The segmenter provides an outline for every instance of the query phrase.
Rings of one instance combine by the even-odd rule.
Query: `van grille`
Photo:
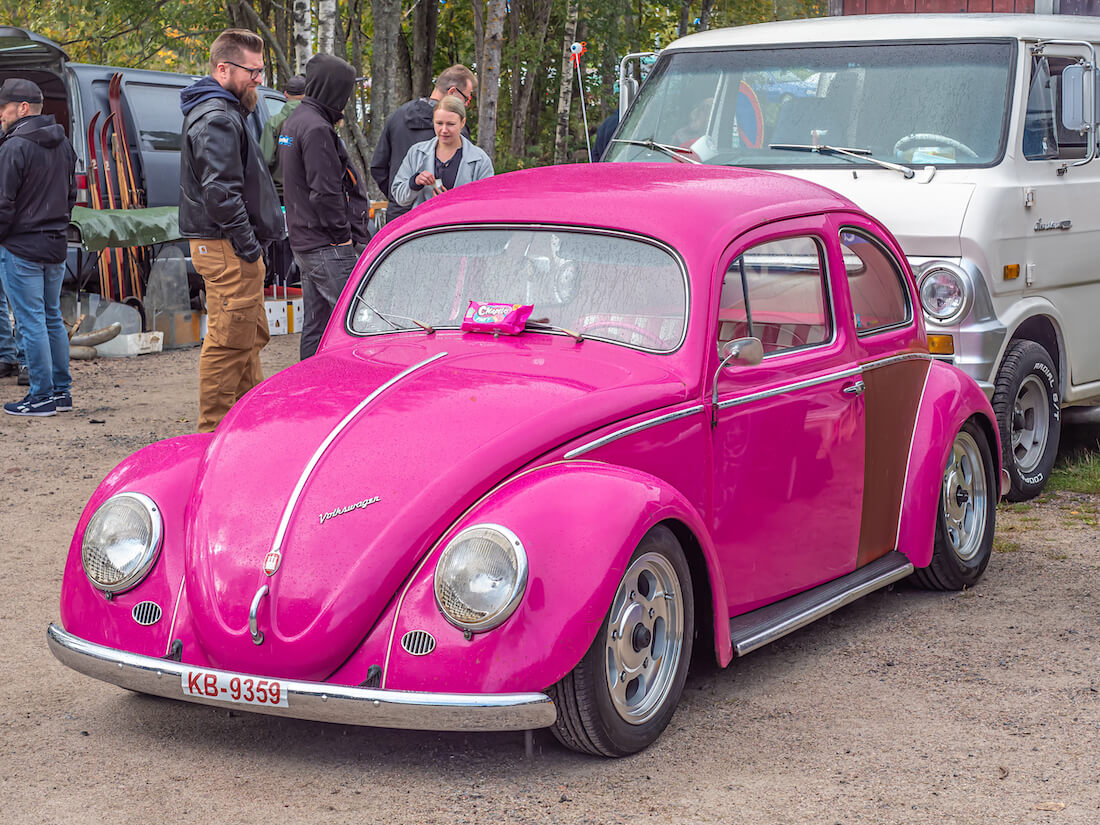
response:
[[[417,630],[408,632],[401,638],[401,644],[404,650],[410,654],[416,656],[423,656],[432,652],[436,645],[436,641],[432,635],[426,631]]]

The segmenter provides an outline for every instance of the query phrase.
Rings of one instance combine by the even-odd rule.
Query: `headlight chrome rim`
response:
[[[110,597],[129,591],[138,585],[146,578],[158,559],[162,544],[163,532],[163,523],[160,509],[151,498],[143,493],[128,491],[111,496],[98,507],[86,526],[81,541],[81,557],[82,567],[88,580],[94,587]],[[120,499],[130,500],[138,505],[144,512],[149,522],[149,538],[137,564],[129,573],[116,582],[107,583],[99,581],[89,573],[89,555],[86,542],[90,531],[98,518],[104,514],[109,506],[116,505]]]
[[[448,542],[437,562],[433,579],[433,590],[437,607],[448,623],[464,631],[475,632],[484,632],[500,626],[512,615],[519,604],[525,590],[528,577],[528,563],[525,549],[521,541],[514,532],[500,524],[484,522],[476,524],[464,529]],[[449,554],[472,534],[479,531],[488,531],[495,532],[504,539],[514,556],[516,573],[514,582],[506,600],[501,608],[477,622],[464,621],[451,615],[447,610],[440,592],[440,572]]]
[[[964,317],[970,310],[973,300],[973,288],[969,277],[965,270],[952,263],[944,261],[932,261],[923,266],[918,279],[918,293],[922,310],[928,320],[940,325],[950,325]],[[944,273],[957,283],[960,295],[959,305],[949,312],[939,313],[930,308],[925,299],[925,285],[938,273]]]

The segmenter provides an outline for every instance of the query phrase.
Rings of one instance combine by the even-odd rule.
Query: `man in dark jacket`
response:
[[[264,124],[260,140],[261,151],[271,173],[277,191],[282,196],[282,175],[278,160],[278,143],[283,125],[290,114],[301,102],[305,93],[305,76],[296,75],[287,82],[285,91],[286,101],[280,111],[271,116]]]
[[[356,72],[346,60],[321,53],[307,62],[305,98],[283,124],[279,147],[279,163],[283,173],[284,197],[290,244],[301,273],[304,319],[300,349],[302,360],[314,354],[337,301],[368,238],[369,203],[363,184],[351,166],[349,156],[335,129],[353,90]]]
[[[227,29],[211,44],[211,74],[181,91],[181,107],[185,116],[181,144],[179,227],[183,237],[189,238],[193,265],[205,282],[208,329],[199,359],[199,432],[212,432],[234,403],[263,378],[259,354],[270,338],[263,304],[264,246],[285,236],[285,226],[278,197],[257,142],[245,121],[254,107],[263,70],[263,39],[249,30]]]
[[[11,77],[0,84],[0,121],[4,133],[0,143],[0,277],[14,316],[19,337],[29,370],[30,389],[23,401],[4,403],[5,413],[23,416],[52,416],[58,411],[72,411],[68,334],[61,316],[60,297],[67,250],[66,232],[76,197],[76,155],[62,128],[51,115],[42,115],[43,92],[33,81]]]
[[[470,106],[477,80],[471,69],[457,63],[440,74],[429,97],[415,99],[402,105],[386,120],[377,146],[372,156],[370,172],[372,177],[389,200],[386,210],[387,220],[392,220],[410,210],[411,206],[401,206],[392,197],[390,186],[410,147],[414,144],[434,137],[433,116],[436,104],[446,95],[452,94],[462,98],[466,106]],[[463,133],[469,139],[469,131],[464,126]]]

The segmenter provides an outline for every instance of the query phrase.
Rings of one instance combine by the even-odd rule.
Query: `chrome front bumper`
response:
[[[188,671],[199,670],[227,677],[267,679],[261,675],[231,673],[127,652],[90,642],[51,624],[46,631],[50,650],[60,662],[81,673],[137,692],[221,707],[332,723],[421,730],[483,731],[524,730],[547,727],[556,721],[556,707],[547,695],[540,693],[476,694],[431,693],[375,689],[279,679],[287,697],[287,707],[243,704],[186,693],[181,684]]]

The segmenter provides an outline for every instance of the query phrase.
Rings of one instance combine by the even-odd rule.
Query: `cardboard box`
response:
[[[283,335],[287,333],[287,311],[288,309],[286,300],[265,300],[265,307],[270,335],[274,336],[279,335]]]
[[[107,342],[96,346],[96,350],[101,357],[126,357],[161,352],[163,348],[164,333],[159,331],[121,334]]]
[[[301,333],[304,323],[304,319],[302,298],[287,299],[287,329],[288,333]]]
[[[201,344],[204,328],[202,321],[205,317],[194,311],[157,312],[153,325],[154,330],[162,332],[164,336],[163,349],[167,350],[192,347]]]

